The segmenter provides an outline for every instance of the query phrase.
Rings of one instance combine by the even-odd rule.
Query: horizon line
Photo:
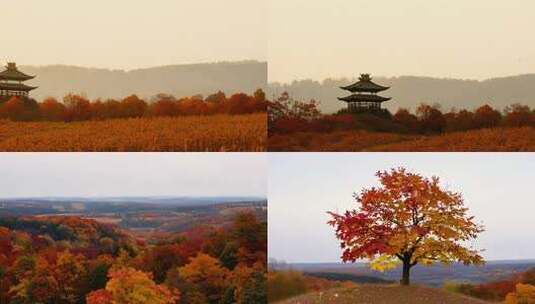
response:
[[[351,263],[346,263],[341,261],[335,262],[288,262],[275,259],[276,260],[275,264],[279,263],[280,264],[292,265],[303,264],[316,264],[314,265],[323,264],[330,264],[351,265],[364,265],[370,263],[362,261]],[[490,259],[484,261],[486,262],[500,262],[521,261],[525,261],[534,262],[535,264],[535,257],[531,258],[527,258],[511,259]],[[268,258],[268,264],[273,264],[273,263],[269,261],[273,258]],[[458,262],[454,262],[451,264],[463,264],[459,262]],[[441,265],[443,264],[438,263],[434,265]],[[478,266],[476,265],[468,265],[471,266]]]

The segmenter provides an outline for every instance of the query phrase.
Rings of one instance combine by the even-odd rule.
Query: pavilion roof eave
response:
[[[16,70],[7,69],[1,72],[0,73],[0,80],[5,80],[24,81],[33,79],[37,76],[28,75],[18,70]]]
[[[349,96],[343,97],[339,97],[338,100],[346,102],[373,102],[380,103],[385,102],[391,100],[391,98],[389,97],[384,97],[375,95],[359,94],[354,94]]]
[[[379,92],[384,91],[389,89],[391,87],[387,87],[379,85],[378,85],[370,81],[371,82],[364,82],[360,81],[348,86],[344,86],[340,87],[341,89],[346,90],[352,92]]]
[[[3,90],[20,91],[24,91],[28,92],[38,88],[38,87],[23,85],[25,84],[20,84],[4,83],[0,83],[0,89]]]

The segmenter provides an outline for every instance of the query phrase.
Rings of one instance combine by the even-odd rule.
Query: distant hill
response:
[[[42,66],[21,66],[20,70],[31,75],[36,75],[36,79],[27,83],[40,87],[32,92],[32,96],[38,100],[51,96],[60,98],[69,93],[81,93],[92,99],[97,98],[119,98],[134,94],[148,98],[160,93],[171,94],[177,97],[182,97],[200,94],[205,96],[221,90],[228,94],[240,92],[251,93],[260,88],[265,88],[267,83],[267,63],[255,61],[242,61],[238,62],[230,62],[210,63],[164,66],[126,71],[58,65]]]
[[[510,261],[487,261],[486,265],[476,266],[466,266],[462,264],[454,264],[447,266],[440,265],[428,266],[423,266],[419,265],[415,266],[411,272],[411,282],[437,287],[442,286],[445,281],[467,282],[476,284],[499,280],[507,278],[516,273],[523,272],[535,266],[535,260],[512,260]],[[348,275],[347,280],[358,282],[358,278],[371,277],[381,280],[393,282],[398,282],[401,276],[401,269],[399,268],[384,272],[379,272],[372,270],[363,263],[348,264],[338,263],[292,263],[290,264],[278,264],[270,265],[275,269],[292,269],[303,272],[308,275],[326,277],[334,274],[341,275]]]
[[[392,87],[381,95],[393,98],[384,104],[389,110],[394,111],[400,107],[411,108],[413,111],[420,102],[432,103],[439,103],[445,111],[453,107],[472,109],[486,103],[501,109],[506,106],[515,103],[522,103],[535,108],[535,74],[488,79],[483,81],[407,76],[387,78],[383,77],[375,77],[374,81],[382,85]],[[357,79],[327,79],[321,82],[310,80],[295,81],[289,84],[273,83],[269,84],[268,97],[276,96],[285,91],[289,92],[293,98],[306,100],[313,99],[321,102],[321,109],[325,112],[334,112],[344,107],[345,103],[335,99],[348,94],[338,87],[352,83]]]
[[[397,285],[375,285],[363,284],[353,288],[335,289],[311,293],[280,302],[282,304],[328,303],[333,304],[367,304],[371,303],[378,304],[426,304],[437,303],[460,304],[483,304],[488,302],[439,289],[417,286],[404,287]]]

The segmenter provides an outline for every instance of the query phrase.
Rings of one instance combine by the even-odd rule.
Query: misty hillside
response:
[[[377,77],[373,79],[376,83],[392,87],[380,95],[393,98],[384,105],[393,112],[400,106],[414,110],[419,103],[424,102],[432,104],[437,103],[441,104],[443,110],[448,110],[453,107],[472,109],[486,103],[501,109],[506,106],[515,103],[521,103],[535,107],[535,74],[529,74],[516,76],[490,79],[483,81],[406,76],[389,78]],[[350,94],[338,88],[353,83],[356,79],[351,80],[345,79],[327,79],[321,82],[310,80],[295,81],[290,84],[270,83],[268,91],[268,96],[278,95],[286,90],[293,98],[306,100],[313,99],[320,101],[322,111],[329,113],[345,107],[345,103],[335,98]]]
[[[20,70],[31,75],[36,75],[36,79],[27,83],[40,87],[32,92],[32,96],[38,100],[51,96],[60,98],[69,93],[81,93],[92,99],[97,98],[119,98],[134,94],[144,98],[149,98],[160,93],[171,94],[177,97],[182,97],[200,94],[205,96],[221,90],[228,94],[240,92],[251,93],[257,89],[266,87],[267,79],[267,63],[254,61],[243,61],[239,62],[226,62],[165,66],[127,71],[56,65],[38,67],[28,66],[21,66]]]

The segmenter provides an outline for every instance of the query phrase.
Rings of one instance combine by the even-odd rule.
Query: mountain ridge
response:
[[[70,93],[82,94],[92,99],[122,98],[134,94],[138,95],[143,98],[150,98],[158,94],[170,94],[180,98],[199,94],[204,96],[215,93],[220,90],[228,94],[241,93],[252,93],[259,88],[265,89],[267,85],[267,62],[252,60],[207,63],[167,65],[128,70],[85,67],[70,65],[45,65],[41,66],[21,65],[19,69],[25,73],[37,76],[27,84],[39,87],[30,95],[39,101],[47,97],[54,97],[59,99]]]

